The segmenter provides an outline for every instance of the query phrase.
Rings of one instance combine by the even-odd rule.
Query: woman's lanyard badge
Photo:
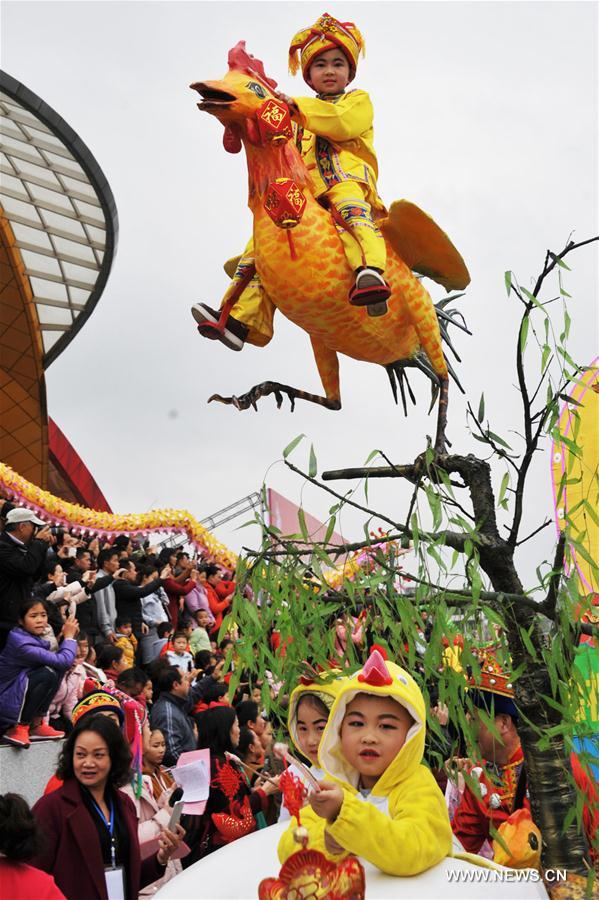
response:
[[[125,900],[124,883],[124,872],[122,866],[116,867],[116,843],[114,817],[114,802],[111,798],[109,809],[109,820],[107,821],[102,810],[93,798],[92,799],[94,806],[104,825],[108,831],[110,839],[111,868],[105,868],[105,876],[107,892],[109,900]]]

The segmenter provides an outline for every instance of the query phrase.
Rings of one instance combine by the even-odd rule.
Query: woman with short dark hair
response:
[[[53,875],[56,883],[68,900],[103,900],[107,897],[124,897],[128,900],[137,900],[139,889],[163,876],[169,858],[179,845],[183,831],[178,825],[176,834],[166,829],[160,836],[158,853],[142,862],[140,856],[135,809],[131,801],[120,789],[131,777],[131,752],[119,728],[106,716],[96,715],[82,721],[68,737],[59,761],[58,775],[64,782],[62,787],[40,799],[32,810],[41,827],[45,840],[45,847],[33,862],[36,866]]]

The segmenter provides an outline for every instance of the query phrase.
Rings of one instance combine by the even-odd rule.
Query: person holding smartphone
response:
[[[77,651],[76,636],[79,630],[78,624],[72,615],[63,624],[61,635],[64,639],[56,653],[50,650],[48,642],[43,638],[48,622],[46,607],[38,598],[33,597],[22,602],[19,612],[19,624],[10,633],[5,647],[0,656],[0,728],[6,729],[2,739],[20,749],[28,749],[32,740],[60,739],[65,732],[57,731],[42,721],[67,669],[73,664]]]

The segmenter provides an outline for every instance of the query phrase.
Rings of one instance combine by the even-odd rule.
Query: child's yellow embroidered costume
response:
[[[298,128],[297,141],[311,178],[315,196],[331,209],[348,262],[357,277],[349,298],[353,305],[368,305],[371,315],[384,315],[390,291],[382,274],[386,265],[386,245],[376,221],[388,213],[377,192],[378,165],[373,142],[373,109],[368,93],[358,90],[351,90],[346,93],[321,93],[314,97],[291,97],[291,113]],[[337,48],[349,63],[349,82],[355,77],[359,54],[364,48],[361,34],[353,23],[342,23],[325,13],[312,26],[297,33],[292,41],[289,52],[290,70],[294,75],[298,68],[298,52],[304,78],[310,86],[309,71],[316,58]],[[234,304],[224,335],[210,329],[199,332],[207,337],[220,339],[230,349],[241,350],[245,342],[262,347],[272,339],[275,308],[261,284],[259,276],[255,273]],[[231,275],[232,281],[223,298],[221,307],[235,291],[255,262],[253,240],[250,240]],[[202,302],[191,309],[199,326],[218,323],[219,314]]]
[[[318,94],[316,98],[294,97],[293,101],[300,113],[294,117],[305,131],[302,138],[301,151],[312,178],[315,197],[325,196],[328,204],[333,206],[350,227],[350,231],[339,229],[347,258],[354,271],[363,266],[384,270],[386,263],[385,242],[375,222],[377,215],[386,215],[386,210],[377,193],[378,166],[373,141],[373,108],[368,94],[358,89],[336,94]],[[289,54],[290,70],[294,75],[298,68],[297,54],[301,53],[301,66],[304,79],[312,87],[309,77],[310,69],[316,58],[330,50],[338,49],[346,58],[350,68],[349,81],[355,77],[359,54],[365,49],[362,37],[354,23],[342,23],[325,13],[313,26],[298,32],[292,41]]]
[[[307,807],[302,811],[302,823],[309,831],[309,846],[324,853],[331,859],[341,858],[326,851],[325,830],[346,852],[361,856],[388,874],[398,876],[416,875],[437,864],[452,851],[452,834],[445,800],[431,773],[421,762],[424,748],[426,713],[421,691],[408,673],[393,663],[385,663],[376,652],[370,658],[362,670],[343,682],[333,707],[320,745],[319,758],[322,767],[343,790],[343,802],[336,820],[330,824]],[[341,751],[340,730],[347,707],[356,696],[363,693],[392,698],[408,710],[414,721],[399,752],[366,796],[359,788],[360,773],[348,763]],[[284,862],[298,848],[293,837],[294,822],[283,835],[278,848],[280,862]]]

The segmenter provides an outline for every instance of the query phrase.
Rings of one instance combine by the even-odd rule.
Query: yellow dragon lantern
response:
[[[263,287],[274,306],[309,335],[325,396],[319,396],[271,380],[255,386],[241,396],[209,398],[243,409],[255,407],[259,398],[273,393],[280,408],[283,394],[289,396],[292,410],[296,399],[311,401],[334,411],[341,408],[338,353],[386,368],[396,402],[399,388],[406,412],[406,390],[415,403],[404,369],[416,366],[432,380],[434,396],[439,395],[435,450],[444,451],[449,374],[456,378],[442,351],[442,338],[449,343],[447,328],[450,323],[467,330],[459,313],[445,309],[450,297],[435,305],[414,272],[428,276],[448,290],[463,290],[471,280],[462,258],[444,232],[420,209],[406,200],[393,203],[387,217],[377,222],[388,246],[385,276],[391,289],[387,315],[379,315],[346,301],[353,279],[338,232],[339,223],[312,195],[309,174],[294,139],[287,108],[276,93],[276,83],[267,77],[262,63],[247,53],[243,41],[229,52],[229,69],[222,80],[196,82],[190,86],[202,96],[199,109],[216,117],[225,127],[224,147],[233,153],[245,148],[249,178],[249,206],[252,212],[255,267]],[[251,267],[239,285],[240,290],[224,304],[219,318],[211,327],[222,331],[233,304],[255,273]],[[232,276],[236,260],[224,268]]]

